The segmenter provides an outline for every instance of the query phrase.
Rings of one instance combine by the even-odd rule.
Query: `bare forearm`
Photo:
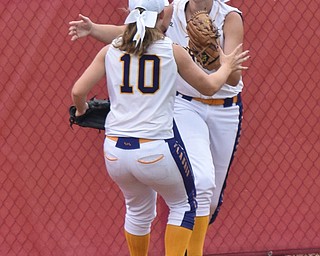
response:
[[[82,95],[77,95],[73,93],[72,94],[72,100],[77,110],[76,116],[77,115],[81,115],[85,113],[88,107],[87,103],[86,102],[86,97]]]
[[[201,72],[201,75],[197,77],[196,82],[192,80],[192,85],[196,85],[196,89],[202,94],[208,96],[212,96],[221,89],[221,88],[226,82],[229,75],[231,74],[232,70],[228,65],[222,65],[217,71],[208,75]]]
[[[217,71],[209,75],[210,83],[211,85],[210,89],[206,94],[207,96],[211,96],[215,94],[216,92],[220,90],[222,86],[226,83],[228,78],[232,71],[229,66],[225,65],[222,65]]]
[[[125,26],[110,25],[108,24],[105,25],[101,24],[93,24],[92,31],[91,29],[90,36],[91,36],[96,39],[107,44],[110,44],[114,38],[115,39],[118,36],[123,32]]]

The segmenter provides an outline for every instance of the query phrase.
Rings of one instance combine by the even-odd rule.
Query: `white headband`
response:
[[[129,14],[125,21],[125,24],[136,23],[137,29],[137,31],[132,41],[136,41],[136,48],[140,41],[143,42],[145,34],[145,27],[154,28],[156,24],[158,14],[157,12],[149,11],[143,11],[142,13],[137,9],[133,9]]]
[[[138,4],[139,1],[137,0],[129,0],[128,3],[129,7],[128,5],[130,11],[134,9],[135,9],[135,8]],[[164,0],[164,4],[165,6],[169,6],[169,2],[168,0]]]

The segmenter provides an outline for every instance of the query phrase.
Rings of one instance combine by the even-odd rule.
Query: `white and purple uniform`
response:
[[[142,56],[137,56],[121,51],[113,46],[120,38],[114,40],[107,53],[105,59],[107,86],[109,98],[111,103],[111,109],[106,119],[105,129],[106,137],[104,144],[105,161],[107,170],[111,178],[117,183],[124,195],[126,206],[125,230],[131,234],[142,236],[150,233],[151,224],[156,215],[156,204],[157,192],[160,194],[169,207],[168,224],[185,227],[189,229],[193,228],[196,206],[193,174],[185,150],[174,137],[174,130],[173,111],[176,94],[175,78],[177,74],[177,68],[173,53],[172,42],[168,37],[154,42]]]
[[[241,93],[243,86],[242,78],[236,86],[224,85],[221,90],[211,97],[205,96],[201,94],[179,76],[176,82],[178,91],[175,103],[175,111],[174,116],[189,156],[195,177],[198,205],[197,216],[202,216],[213,215],[211,221],[214,221],[222,202],[227,174],[235,152],[240,134],[242,115],[242,110]],[[186,29],[186,24],[185,7],[189,0],[175,0],[173,3],[173,16],[169,27],[165,34],[174,42],[184,47],[188,47],[188,37]],[[241,13],[238,9],[227,5],[222,1],[214,0],[212,8],[209,14],[221,33],[220,42],[222,49],[224,44],[223,31],[223,27],[226,16],[231,12]],[[192,99],[194,98],[215,99],[222,99],[222,105],[209,105]],[[211,71],[204,70],[208,73]]]

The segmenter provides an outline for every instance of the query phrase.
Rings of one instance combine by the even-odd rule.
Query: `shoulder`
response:
[[[224,32],[230,31],[232,33],[239,32],[243,31],[243,20],[241,14],[233,11],[229,13],[228,13],[225,18],[224,25]]]
[[[225,18],[225,21],[231,22],[235,23],[238,22],[242,23],[242,17],[241,13],[234,11],[232,11],[228,13]]]
[[[242,11],[237,8],[229,5],[223,2],[219,1],[215,1],[215,2],[214,6],[216,7],[218,11],[218,15],[221,15],[225,17],[229,16],[231,13],[231,16],[238,16],[240,19],[242,15]]]
[[[172,45],[174,56],[175,59],[178,64],[182,61],[183,62],[190,62],[188,61],[192,59],[190,57],[189,55],[185,49],[181,46],[177,44],[172,44]]]
[[[155,54],[164,57],[172,56],[173,54],[172,44],[173,44],[171,39],[167,37],[164,37],[162,38],[152,42],[153,43],[149,45],[146,53],[149,54]]]
[[[110,47],[110,45],[107,45],[105,46],[100,50],[96,56],[96,58],[102,61],[104,61],[105,58],[108,51]]]
[[[173,42],[169,37],[165,36],[162,41],[164,41],[166,43],[173,44]]]
[[[110,47],[110,44],[109,44],[105,46],[100,50],[100,53],[104,55],[108,52],[108,51]]]
[[[162,38],[157,40],[152,43],[154,45],[168,45],[166,46],[170,45],[170,47],[173,43],[173,42],[169,37],[165,36]]]

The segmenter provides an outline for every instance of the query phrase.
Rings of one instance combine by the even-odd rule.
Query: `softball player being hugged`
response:
[[[174,114],[176,122],[189,155],[195,177],[198,205],[196,223],[188,248],[188,256],[201,255],[198,251],[203,247],[208,221],[212,223],[216,218],[223,200],[223,196],[229,169],[239,141],[243,108],[241,98],[241,93],[243,85],[241,69],[232,73],[223,87],[215,95],[208,97],[195,90],[184,80],[178,77],[177,84],[178,95],[175,104],[175,110]],[[218,29],[220,44],[225,53],[231,53],[236,46],[243,42],[243,24],[241,11],[224,3],[227,1],[211,0],[204,1],[188,0],[173,0],[173,13],[171,23],[166,32],[167,36],[174,42],[184,47],[188,47],[188,35],[186,30],[187,22],[195,12],[206,10]],[[212,74],[215,70],[210,71],[205,71]]]
[[[225,55],[219,48],[221,65],[217,72],[208,75],[196,65],[186,51],[180,46],[176,45],[158,29],[163,17],[164,0],[140,0],[134,2],[133,8],[126,19],[124,32],[110,44],[101,49],[93,61],[73,86],[71,94],[73,102],[77,109],[76,115],[82,115],[88,107],[86,103],[87,97],[92,88],[106,75],[107,81],[107,89],[111,104],[111,109],[106,119],[105,130],[104,154],[107,172],[120,188],[125,198],[126,210],[124,229],[127,242],[131,256],[145,256],[148,252],[151,224],[156,215],[156,203],[157,193],[163,198],[169,208],[169,213],[165,236],[165,256],[184,255],[192,233],[196,209],[196,193],[192,169],[180,138],[173,119],[176,94],[176,78],[178,74],[186,81],[203,95],[211,96],[218,91],[226,82],[230,74],[235,71],[245,69],[241,64],[249,58],[248,51],[242,52],[241,43],[231,54]]]

